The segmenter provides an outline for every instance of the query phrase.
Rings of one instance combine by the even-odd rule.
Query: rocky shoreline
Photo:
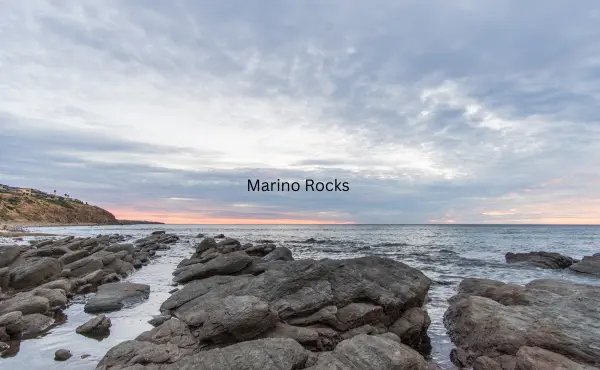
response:
[[[337,369],[363,370],[376,369],[441,369],[430,360],[431,345],[428,332],[431,321],[426,309],[432,281],[419,270],[392,259],[372,256],[344,259],[295,259],[291,250],[267,240],[246,244],[221,234],[212,238],[199,234],[191,256],[182,260],[173,272],[173,290],[150,322],[155,328],[111,348],[97,365],[97,369],[224,369],[307,369],[314,370]],[[443,320],[454,346],[449,359],[457,368],[503,370],[600,369],[600,359],[597,339],[600,332],[600,286],[553,279],[536,279],[523,286],[485,279],[465,278],[450,301]],[[91,238],[70,238],[39,242],[30,247],[0,249],[0,275],[3,288],[0,299],[0,335],[10,347],[3,349],[9,354],[17,349],[19,342],[60,323],[61,310],[77,295],[95,292],[85,303],[85,312],[97,315],[77,328],[77,333],[94,338],[110,336],[111,319],[103,314],[139,304],[150,294],[148,285],[115,281],[142,267],[159,249],[167,249],[180,238],[160,231],[131,243],[124,243],[125,236],[107,235]],[[540,268],[567,269],[595,277],[596,255],[578,261],[554,252],[507,253],[505,261]],[[61,349],[54,354],[57,361],[72,361],[70,349]],[[60,270],[49,259],[63,261]]]
[[[28,246],[16,245],[0,247],[0,355],[7,356],[15,355],[19,350],[20,342],[40,335],[64,321],[63,311],[75,297],[99,291],[96,296],[89,300],[93,312],[106,312],[121,308],[145,298],[142,296],[120,298],[118,291],[124,291],[123,287],[130,287],[131,283],[118,281],[146,265],[159,249],[167,249],[180,238],[175,235],[158,232],[146,238],[140,239],[131,244],[122,242],[128,237],[120,235],[101,235],[91,238],[78,238],[70,237],[38,241]],[[113,291],[113,305],[93,303],[100,292]]]

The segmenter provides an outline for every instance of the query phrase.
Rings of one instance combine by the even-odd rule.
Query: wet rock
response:
[[[225,235],[223,234],[217,234],[217,235],[212,238],[215,239],[221,239],[225,238]]]
[[[505,255],[506,261],[508,264],[518,263],[530,265],[536,267],[548,269],[563,269],[573,265],[573,259],[569,257],[561,255],[562,254],[551,252],[543,252],[516,253],[512,253],[510,252]]]
[[[15,311],[20,311],[24,315],[36,313],[46,313],[50,308],[50,303],[47,298],[39,296],[35,296],[30,293],[18,293],[18,294],[7,300],[0,302],[0,315]]]
[[[62,270],[63,266],[61,262],[53,258],[45,257],[24,261],[9,270],[9,286],[16,289],[22,289],[33,288],[58,275]]]
[[[469,279],[465,287],[460,283],[458,296],[450,301],[450,306],[444,316],[444,322],[451,338],[457,347],[457,354],[453,360],[458,366],[469,365],[479,357],[485,356],[499,362],[499,356],[506,355],[514,358],[523,347],[539,347],[561,355],[582,365],[600,363],[600,352],[594,349],[600,327],[600,286],[580,284],[564,280],[542,279],[533,281],[523,287],[498,282],[491,284],[489,280],[481,280],[483,288],[476,289],[477,279]],[[471,296],[468,291],[478,293]]]
[[[89,321],[84,324],[76,328],[76,333],[86,336],[96,338],[101,338],[106,337],[110,335],[111,320],[103,314],[101,314],[89,320]]]
[[[294,259],[292,253],[288,248],[284,247],[278,247],[261,259],[266,262],[281,260],[282,261],[293,261]]]
[[[598,276],[600,276],[600,255],[596,255],[590,256],[583,257],[583,259],[577,263],[573,264],[570,269],[578,273],[587,274]]]
[[[19,246],[14,245],[16,246],[0,246],[0,268],[8,266],[17,258],[22,251],[23,249]]]
[[[196,238],[203,238],[205,235],[206,234],[200,233],[196,235]]]
[[[23,316],[22,312],[18,311],[14,311],[0,316],[0,327],[3,327],[8,335],[12,336],[21,333],[24,328],[25,328],[25,324],[23,320]]]
[[[342,342],[331,352],[326,352],[320,355],[315,365],[306,369],[310,370],[403,370],[407,369],[420,370],[427,370],[428,365],[425,360],[419,353],[407,346],[388,339],[376,336],[363,335],[359,335]]]
[[[65,361],[71,358],[72,356],[71,352],[68,350],[64,349],[60,349],[56,351],[54,357],[55,361]]]
[[[169,294],[172,294],[180,290],[177,288],[176,288],[171,290],[170,289]]]
[[[235,252],[223,255],[222,255],[203,264],[198,264],[186,266],[175,270],[174,275],[175,273],[174,281],[180,283],[184,283],[192,280],[201,279],[216,275],[226,275],[233,274],[242,270],[254,261],[253,259],[244,252]]]
[[[163,230],[159,230],[152,232],[151,236],[152,235],[163,235],[167,232]]]
[[[55,320],[51,317],[46,316],[38,313],[23,316],[24,328],[22,332],[22,337],[33,337],[38,335],[44,332],[50,328],[54,324]]]
[[[125,307],[129,307],[140,303],[149,297],[150,290],[150,286],[143,284],[138,284],[126,282],[121,282],[117,283],[110,283],[99,286],[97,293],[85,304],[84,311],[88,313],[92,313],[107,312],[119,310]]]

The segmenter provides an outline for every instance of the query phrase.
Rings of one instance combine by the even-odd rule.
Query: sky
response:
[[[0,0],[0,183],[58,191],[106,208],[122,219],[142,219],[175,223],[529,223],[600,224],[600,2],[583,0],[572,3],[555,0],[421,0],[343,0],[143,1],[16,1]],[[348,181],[349,192],[248,192],[247,179],[266,181]]]

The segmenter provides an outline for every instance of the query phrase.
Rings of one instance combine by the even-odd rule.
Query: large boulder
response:
[[[573,259],[554,252],[550,252],[536,251],[538,252],[516,253],[509,252],[505,255],[506,263],[512,264],[517,263],[529,265],[540,268],[551,269],[563,269],[573,265]]]
[[[48,330],[54,323],[55,321],[53,318],[39,313],[36,313],[23,316],[24,328],[22,332],[23,338],[29,338],[37,336]]]
[[[16,289],[25,289],[35,287],[54,277],[58,276],[62,270],[63,266],[62,262],[57,259],[46,257],[23,261],[9,270],[9,286]]]
[[[1,315],[0,316],[0,327],[3,328],[8,335],[16,335],[22,332],[25,327],[25,324],[23,320],[23,314],[19,311],[15,311]]]
[[[261,325],[252,329],[252,333],[260,334],[275,327],[274,317],[293,326],[314,326],[318,337],[310,344],[309,348],[333,349],[341,340],[363,333],[378,333],[386,331],[388,327],[403,317],[408,310],[420,307],[424,304],[431,281],[419,271],[400,262],[378,257],[364,257],[347,260],[321,260],[275,261],[263,264],[263,272],[257,275],[218,276],[192,281],[165,301],[161,307],[163,313],[177,317],[194,327],[205,326],[209,316],[218,317],[219,334],[204,335],[206,328],[198,329],[200,340],[211,343],[222,342],[224,338],[232,343],[244,339],[230,333],[234,330],[240,331],[248,324],[244,315],[269,318],[265,320],[256,320]],[[403,329],[411,344],[421,349],[428,322],[424,319],[419,322],[407,319],[412,324]],[[298,337],[313,338],[314,332],[279,327],[277,335],[288,331],[291,337],[303,341]],[[258,303],[250,305],[237,315],[231,314],[245,306],[235,302],[246,302],[250,297]],[[235,252],[222,256],[227,258],[242,252]],[[266,314],[272,310],[276,315]],[[423,325],[418,329],[413,327]]]
[[[600,286],[580,284],[564,280],[545,279],[532,281],[524,287],[498,282],[491,284],[489,280],[481,279],[482,289],[476,289],[477,279],[468,279],[464,285],[460,284],[457,296],[450,300],[450,305],[444,316],[444,322],[451,338],[457,347],[451,359],[458,366],[471,366],[480,357],[484,356],[500,363],[504,355],[515,356],[524,347],[538,347],[565,356],[572,361],[585,365],[600,364],[600,353],[596,348],[597,336],[600,331]]]
[[[101,258],[94,256],[90,256],[78,260],[69,264],[64,267],[70,270],[72,275],[77,277],[86,275],[90,273],[99,269],[102,269],[104,265]]]
[[[570,269],[578,273],[587,274],[598,276],[600,276],[600,255],[596,255],[592,256],[586,256],[580,261],[570,266]]]
[[[120,282],[116,283],[110,283],[99,286],[97,293],[88,301],[84,307],[84,311],[88,313],[97,313],[115,311],[138,304],[149,297],[150,289],[149,285],[126,282]]]

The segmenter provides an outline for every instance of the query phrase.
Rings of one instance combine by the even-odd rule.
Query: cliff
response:
[[[7,193],[0,193],[0,221],[20,223],[75,224],[114,224],[118,222],[113,214],[99,207],[83,204],[67,199],[63,200],[53,199],[48,199],[31,195]]]

